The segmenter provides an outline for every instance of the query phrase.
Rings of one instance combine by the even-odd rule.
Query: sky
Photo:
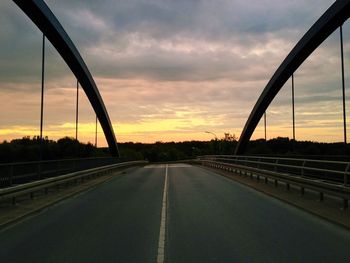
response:
[[[59,20],[75,44],[90,70],[102,96],[119,142],[142,142],[200,140],[211,140],[214,136],[209,131],[222,138],[226,132],[239,136],[253,107],[270,78],[297,42],[334,1],[328,0],[292,0],[288,1],[272,0],[103,0],[46,0],[48,5]],[[40,116],[41,63],[42,34],[17,6],[10,0],[0,1],[0,141],[39,134]],[[296,139],[329,142],[343,141],[339,30],[336,31],[311,55],[295,73],[295,95]],[[55,49],[48,42],[46,46],[44,128],[44,135],[52,139],[75,135],[75,123],[76,79]],[[291,81],[289,80],[267,110],[267,138],[279,137],[292,137]],[[79,141],[94,142],[95,114],[81,89],[79,103]],[[344,26],[345,73],[350,65],[350,28],[347,21]],[[253,134],[253,139],[262,138],[264,133],[262,120]],[[107,145],[99,126],[98,146]],[[347,93],[350,97],[349,74],[346,74]],[[350,104],[347,102],[347,113],[350,117]]]

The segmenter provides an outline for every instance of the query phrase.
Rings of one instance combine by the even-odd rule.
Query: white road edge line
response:
[[[165,259],[165,248],[166,228],[166,218],[167,204],[168,176],[168,165],[166,165],[165,170],[165,178],[163,194],[162,208],[161,217],[160,231],[159,234],[158,248],[157,263],[163,263]]]

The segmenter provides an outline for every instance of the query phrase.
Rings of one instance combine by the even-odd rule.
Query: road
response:
[[[173,165],[150,165],[143,168],[130,168],[125,175],[117,177],[89,191],[63,201],[36,215],[0,232],[0,262],[156,262],[164,251],[166,262],[344,262],[350,262],[350,232],[291,206],[202,168],[186,165],[177,164]],[[161,228],[164,222],[166,231],[165,238],[166,245],[163,252]],[[165,216],[161,222],[162,210],[167,212]],[[165,188],[165,176],[168,182]]]

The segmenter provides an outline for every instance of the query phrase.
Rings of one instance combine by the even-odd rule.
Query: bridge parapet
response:
[[[56,187],[73,182],[77,183],[79,180],[82,181],[89,178],[112,173],[119,169],[123,168],[127,168],[133,166],[141,166],[146,164],[146,161],[133,161],[129,162],[124,162],[107,165],[66,174],[55,177],[40,180],[19,185],[2,189],[0,189],[0,201],[7,200],[12,198],[12,203],[15,204],[17,197],[29,194],[33,197],[34,192],[42,191],[43,190],[47,193],[49,188]]]
[[[349,171],[350,167],[350,162],[331,161],[307,159],[279,158],[259,156],[206,155],[198,157],[198,160],[202,165],[231,172],[240,175],[247,175],[259,181],[263,177],[266,185],[271,179],[277,188],[279,182],[283,182],[289,191],[291,184],[300,187],[301,194],[303,195],[306,188],[319,192],[319,198],[321,202],[324,198],[324,193],[341,198],[343,202],[343,209],[347,208],[350,197],[350,188],[348,184]]]
[[[24,162],[20,162],[0,164],[0,188],[8,187],[21,184],[39,180],[47,178],[56,177],[60,175],[103,166],[121,163],[126,160],[113,157],[94,157],[92,158],[78,158],[70,159],[50,160],[44,161]]]

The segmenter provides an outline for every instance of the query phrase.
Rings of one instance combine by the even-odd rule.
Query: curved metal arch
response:
[[[61,56],[65,61],[78,80],[89,100],[99,120],[105,135],[109,147],[110,153],[114,156],[119,156],[119,153],[116,138],[105,106],[93,78],[79,52],[70,38],[58,20],[43,0],[13,0],[22,10],[36,25],[43,33],[56,49]]]
[[[256,103],[246,123],[235,150],[235,154],[242,154],[245,150],[250,138],[264,113],[274,98],[290,77],[297,69],[326,38],[330,35],[350,17],[350,0],[337,0],[315,23],[299,41],[282,63],[272,77],[266,86]]]

